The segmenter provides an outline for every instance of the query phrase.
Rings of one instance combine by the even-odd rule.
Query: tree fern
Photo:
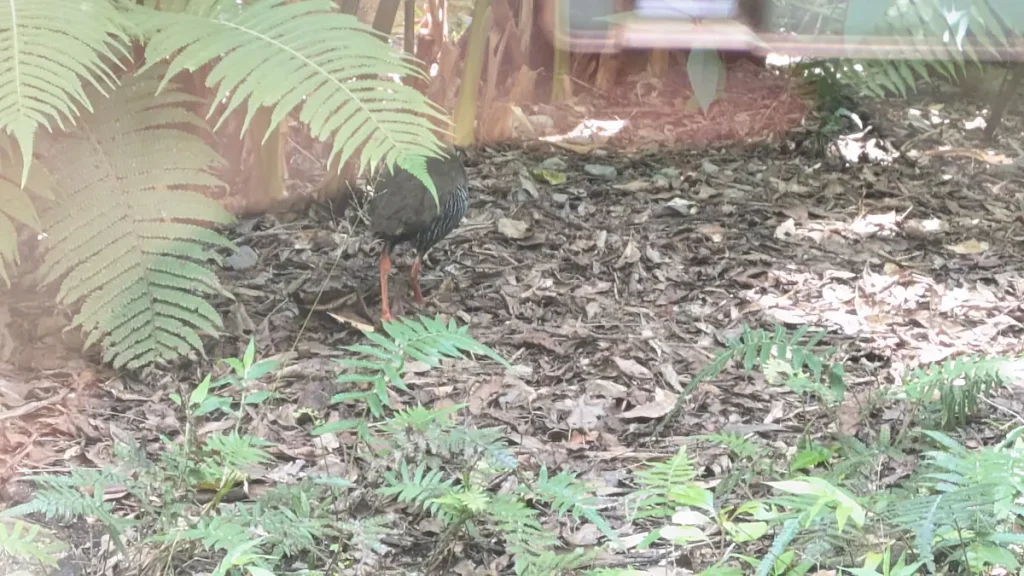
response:
[[[78,131],[57,140],[50,154],[56,186],[63,192],[56,206],[44,215],[49,245],[43,266],[44,283],[62,279],[57,299],[67,305],[81,304],[74,322],[88,332],[86,347],[102,339],[105,360],[118,367],[134,368],[158,359],[170,359],[193,350],[203,352],[198,332],[214,333],[222,324],[218,313],[197,294],[215,294],[221,290],[216,275],[203,265],[209,260],[218,258],[212,247],[232,247],[231,243],[213,230],[184,222],[227,223],[233,218],[217,203],[186,188],[224,186],[211,172],[222,160],[201,138],[179,126],[201,131],[205,124],[185,108],[195,99],[173,88],[156,97],[160,68],[131,78],[108,99],[100,100],[95,112],[82,117]]]
[[[28,178],[36,130],[40,125],[51,131],[56,127],[64,129],[73,125],[80,109],[90,110],[96,96],[89,96],[83,88],[86,82],[102,94],[114,87],[117,83],[112,64],[127,54],[127,21],[109,0],[84,0],[73,2],[65,0],[20,0],[4,3],[0,8],[0,77],[5,78],[0,88],[0,129],[14,136],[20,147],[22,157],[28,159],[22,167],[22,183]]]
[[[382,162],[390,169],[397,161],[434,190],[426,171],[426,157],[440,153],[433,120],[441,121],[446,117],[424,95],[410,87],[381,77],[423,75],[411,60],[389,46],[380,35],[354,17],[337,12],[330,0],[256,0],[244,6],[234,0],[195,0],[176,4],[174,13],[140,7],[131,11],[132,17],[149,40],[145,53],[150,63],[171,59],[168,77],[184,69],[193,70],[212,63],[207,85],[217,88],[216,103],[225,102],[218,125],[241,104],[248,103],[244,128],[262,106],[273,109],[267,135],[291,112],[301,105],[299,119],[310,126],[313,137],[333,144],[329,160],[345,161],[358,151],[360,166],[373,168]]]
[[[10,286],[8,270],[19,264],[16,225],[24,225],[39,233],[43,227],[30,195],[46,199],[53,199],[52,186],[49,174],[42,163],[37,162],[32,164],[26,180],[23,185],[12,178],[14,173],[21,173],[22,163],[22,156],[13,139],[0,132],[0,276],[6,284]]]

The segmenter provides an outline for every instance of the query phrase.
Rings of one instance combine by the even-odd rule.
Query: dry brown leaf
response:
[[[574,429],[593,430],[598,427],[601,419],[605,414],[605,401],[591,399],[585,395],[574,400],[570,400],[570,412],[566,420],[566,424]]]
[[[714,242],[721,242],[724,237],[725,231],[721,226],[714,224],[706,224],[701,226],[698,230],[700,233],[710,238]]]
[[[777,239],[786,239],[796,234],[796,226],[793,218],[789,218],[778,226],[777,226],[774,232],[774,237]]]
[[[641,179],[637,179],[625,184],[614,185],[613,188],[624,191],[631,192],[638,192],[650,190],[654,185],[649,180]]]
[[[975,239],[970,240],[953,245],[944,245],[947,249],[958,254],[965,255],[979,254],[985,252],[989,249],[989,243],[984,241],[979,241]]]
[[[653,379],[653,375],[650,370],[631,359],[626,359],[618,357],[613,357],[613,359],[619,369],[627,376],[632,378],[648,380]]]
[[[630,240],[625,248],[616,265],[618,268],[629,264],[634,264],[640,261],[641,255],[640,251],[632,240]]]
[[[524,222],[506,218],[500,218],[497,223],[498,232],[504,236],[511,239],[523,239],[529,236],[529,226]]]
[[[654,391],[654,397],[653,401],[623,413],[619,416],[623,419],[645,418],[650,419],[659,418],[669,413],[675,406],[677,395],[657,387]]]
[[[586,392],[591,395],[598,397],[621,399],[626,397],[628,392],[628,388],[612,381],[601,379],[593,379],[586,386]]]

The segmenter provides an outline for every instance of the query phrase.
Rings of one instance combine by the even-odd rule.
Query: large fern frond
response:
[[[15,180],[15,175],[23,172],[22,153],[14,140],[6,134],[0,133],[0,275],[6,285],[10,286],[8,269],[17,266],[19,261],[16,224],[25,225],[38,232],[42,230],[40,220],[35,206],[30,196],[53,199],[51,177],[42,163],[34,162],[29,169],[28,177],[23,186]]]
[[[117,82],[112,66],[122,56],[128,54],[127,32],[129,23],[109,0],[84,0],[73,2],[65,0],[20,0],[0,4],[0,76],[5,80],[0,86],[0,130],[13,135],[18,142],[24,158],[30,160],[23,165],[22,182],[27,179],[37,127],[43,126],[52,131],[55,125],[65,130],[65,122],[73,125],[80,109],[91,110],[91,100],[82,87],[88,83],[102,94],[115,86]]]
[[[300,105],[299,120],[309,125],[314,138],[333,143],[329,160],[340,159],[339,165],[358,152],[360,167],[376,168],[381,162],[390,170],[397,162],[434,189],[426,173],[426,158],[440,153],[433,120],[445,120],[444,114],[421,93],[408,86],[381,77],[423,74],[408,58],[389,46],[384,38],[352,16],[337,12],[330,0],[256,0],[244,6],[234,0],[193,0],[176,4],[174,13],[140,7],[132,11],[134,21],[149,39],[146,50],[147,62],[171,61],[167,78],[184,69],[193,70],[212,63],[207,84],[218,89],[214,103],[225,103],[218,124],[243,103],[247,103],[244,130],[261,106],[273,110],[264,140],[279,122]]]
[[[50,245],[43,264],[44,283],[63,278],[57,299],[68,305],[82,303],[74,322],[88,333],[86,347],[102,339],[105,361],[113,361],[114,366],[134,368],[159,359],[170,359],[194,350],[203,351],[197,331],[214,332],[222,325],[219,315],[200,295],[221,291],[216,275],[203,265],[209,260],[218,258],[212,247],[232,247],[231,243],[213,230],[184,222],[227,223],[233,219],[218,203],[187,189],[225,186],[211,171],[224,161],[195,132],[202,132],[205,123],[186,109],[195,99],[172,88],[154,96],[161,79],[159,69],[132,77],[108,99],[101,100],[95,112],[82,117],[77,132],[58,139],[50,154],[55,182],[63,194],[57,206],[44,215]]]

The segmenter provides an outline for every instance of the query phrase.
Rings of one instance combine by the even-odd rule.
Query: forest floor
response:
[[[791,116],[785,131],[746,145],[724,135],[698,147],[666,142],[617,149],[612,138],[586,157],[549,143],[491,145],[468,151],[466,162],[471,188],[471,209],[459,229],[434,249],[422,277],[428,313],[453,317],[514,365],[508,372],[492,361],[452,361],[432,372],[414,364],[406,379],[413,395],[393,395],[396,405],[469,403],[468,416],[475,426],[501,426],[515,449],[533,464],[570,470],[603,486],[602,497],[622,495],[634,466],[670,456],[684,443],[708,485],[727,471],[723,450],[692,441],[694,435],[735,431],[780,451],[839,430],[868,442],[885,429],[899,431],[908,414],[872,396],[915,367],[965,354],[1020,356],[1024,331],[1024,168],[1019,117],[1011,113],[993,145],[981,145],[970,104],[921,96],[920,102],[880,104],[871,119],[899,155],[869,135],[839,139],[838,149],[867,151],[853,163],[833,153],[814,154],[797,124],[807,112],[784,103],[761,119]],[[272,410],[259,412],[254,432],[277,445],[278,474],[310,474],[326,470],[359,480],[340,454],[357,439],[342,433],[315,440],[294,420],[297,409],[310,408],[327,420],[350,416],[329,405],[340,347],[362,341],[357,325],[374,325],[379,308],[376,260],[379,248],[358,218],[339,220],[319,209],[289,216],[269,215],[240,222],[232,237],[258,257],[221,275],[236,302],[224,302],[225,336],[208,350],[211,359],[239,356],[252,335],[260,358],[280,355],[287,363],[274,386],[283,397]],[[145,371],[140,379],[118,376],[80,357],[48,351],[40,340],[36,366],[26,359],[5,371],[1,413],[6,501],[23,501],[23,472],[111,464],[110,437],[127,433],[146,445],[182,426],[168,394],[196,383],[204,372],[192,364],[175,373]],[[846,398],[836,414],[735,364],[697,388],[661,437],[628,438],[629,431],[669,412],[686,385],[745,325],[762,329],[810,327],[827,331],[823,344],[835,347],[846,371]],[[962,431],[965,440],[982,445],[1002,438],[1001,423],[1021,420],[1024,404],[1010,387],[984,407],[986,416]],[[705,565],[719,552],[711,545],[633,559],[639,566],[673,558],[678,569]],[[414,313],[406,279],[410,256],[399,252],[392,288],[396,312]],[[400,550],[376,574],[415,569],[414,558]],[[302,176],[304,154],[292,154],[297,187],[311,187],[317,178]],[[469,557],[459,574],[483,574],[487,559]],[[906,475],[913,463],[893,463],[878,475]],[[302,304],[318,296],[332,313],[312,312]],[[592,542],[563,524],[564,536],[582,546]],[[645,126],[654,131],[660,115],[651,113]]]

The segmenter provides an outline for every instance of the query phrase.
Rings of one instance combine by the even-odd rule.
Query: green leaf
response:
[[[192,351],[204,354],[201,335],[216,336],[222,325],[219,313],[195,293],[222,291],[216,275],[205,265],[219,258],[213,249],[233,245],[214,230],[171,220],[184,217],[204,224],[232,222],[234,218],[216,201],[185,188],[225,186],[212,173],[224,162],[201,136],[201,120],[189,111],[195,97],[173,90],[154,97],[160,68],[153,73],[131,76],[109,97],[98,100],[95,112],[81,116],[78,127],[66,137],[57,139],[45,151],[53,170],[54,185],[64,194],[41,215],[50,238],[41,269],[46,284],[61,280],[57,298],[62,305],[80,307],[73,323],[87,332],[86,346],[101,342],[104,360],[113,362],[115,368],[136,368],[156,360],[172,360]]]
[[[254,364],[252,364],[247,374],[247,378],[251,380],[258,380],[267,374],[276,370],[280,367],[282,363],[281,359],[275,358],[258,361]]]
[[[210,375],[207,375],[201,382],[192,392],[189,399],[189,406],[195,406],[201,404],[208,397],[210,386]]]
[[[93,102],[102,97],[117,84],[115,64],[128,54],[128,21],[108,0],[85,0],[69,3],[64,0],[31,0],[4,4],[0,9],[0,58],[5,80],[0,89],[0,131],[14,136],[25,160],[22,167],[21,186],[27,182],[32,161],[35,135],[40,126],[49,131],[68,129],[82,110],[91,111]],[[94,89],[91,97],[84,88],[89,85]]]
[[[251,367],[255,357],[255,341],[251,336],[249,341],[242,360],[243,372],[239,374],[240,377],[248,375],[249,368]]]
[[[244,404],[257,404],[261,403],[265,401],[271,397],[271,392],[266,390],[261,390],[255,392],[251,394],[246,395],[244,399]]]
[[[334,433],[344,431],[355,429],[362,422],[358,419],[346,419],[344,420],[332,421],[312,429],[311,434],[317,436],[330,433]]]
[[[181,71],[210,66],[206,85],[218,91],[212,101],[225,103],[210,110],[220,112],[217,128],[240,106],[247,105],[242,129],[247,131],[254,114],[264,106],[272,111],[263,140],[296,108],[299,120],[309,126],[312,137],[333,144],[326,163],[341,165],[358,154],[358,165],[363,169],[406,167],[431,190],[435,189],[425,170],[425,158],[439,156],[443,150],[435,134],[437,125],[446,126],[448,117],[424,95],[406,84],[378,80],[387,77],[423,77],[423,73],[412,61],[388,45],[385,38],[350,15],[339,13],[330,0],[254,0],[243,5],[233,0],[191,1],[178,13],[139,8],[128,11],[133,20],[150,39],[146,46],[146,63],[155,63],[170,59],[167,79]]]

